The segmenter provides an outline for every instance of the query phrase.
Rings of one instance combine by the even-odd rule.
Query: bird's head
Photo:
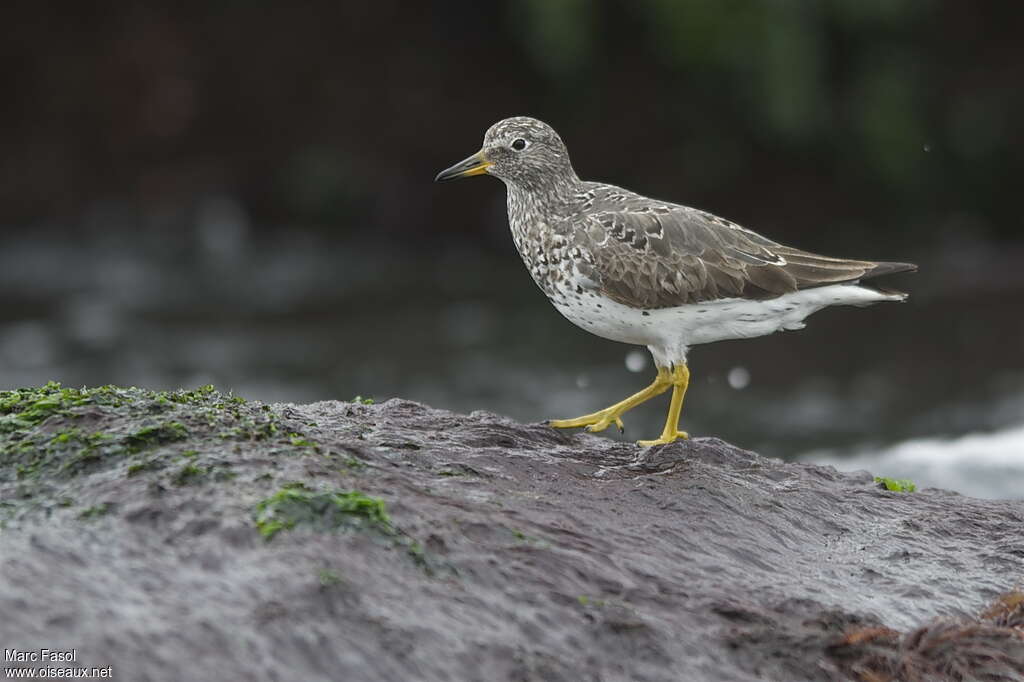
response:
[[[576,180],[566,147],[554,129],[539,120],[527,117],[512,117],[500,121],[489,128],[485,135],[482,150],[438,174],[435,181],[444,181],[486,173],[499,178],[509,184],[530,187],[558,184],[569,178]]]

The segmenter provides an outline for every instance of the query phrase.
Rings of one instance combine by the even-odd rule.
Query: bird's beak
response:
[[[441,172],[436,176],[435,181],[438,182],[446,181],[483,174],[487,172],[487,170],[492,164],[485,156],[483,150]]]

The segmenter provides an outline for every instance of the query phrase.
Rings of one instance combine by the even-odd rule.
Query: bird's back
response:
[[[663,308],[735,297],[769,299],[803,289],[863,280],[871,277],[916,269],[914,264],[833,258],[785,246],[713,214],[681,205],[651,199],[616,186],[587,181],[565,220],[575,248],[579,248],[578,271],[607,297],[635,308]]]

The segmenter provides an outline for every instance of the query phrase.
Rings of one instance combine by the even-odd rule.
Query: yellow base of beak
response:
[[[492,165],[490,161],[486,159],[482,151],[477,153],[443,171],[436,176],[435,181],[446,181],[461,178],[485,174]]]

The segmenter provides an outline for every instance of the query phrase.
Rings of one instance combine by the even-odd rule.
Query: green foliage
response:
[[[952,74],[928,26],[937,17],[933,0],[894,0],[887,2],[709,2],[705,0],[648,0],[632,3],[588,3],[581,0],[526,0],[510,4],[504,29],[555,95],[549,106],[564,118],[591,121],[578,127],[598,141],[611,124],[627,125],[612,115],[617,103],[642,97],[653,107],[629,118],[628,125],[642,125],[653,139],[665,140],[666,147],[645,157],[653,176],[674,174],[670,161],[684,156],[701,173],[693,179],[706,185],[695,191],[712,191],[726,181],[744,181],[745,168],[757,163],[761,145],[810,165],[827,160],[848,184],[853,183],[896,211],[918,208],[907,196],[927,201],[939,186],[948,186],[987,215],[993,210],[981,197],[998,191],[1001,204],[1011,210],[1000,182],[972,183],[972,177],[1000,178],[1013,154],[1004,143],[1014,119],[1016,99],[1006,97],[1004,81],[998,78],[968,87],[971,96],[944,98],[935,93],[966,88]],[[612,169],[624,167],[632,146],[603,156]],[[606,115],[580,115],[580,100],[590,104],[605,103]],[[993,57],[976,57],[973,68],[991,68]],[[633,79],[634,69],[620,69],[624,62],[643,65],[641,77]],[[685,129],[699,130],[700,135],[677,134]]]
[[[290,530],[301,524],[323,531],[349,529],[371,530],[389,536],[397,534],[390,521],[383,500],[367,496],[358,491],[312,492],[298,487],[287,487],[258,503],[254,515],[256,526],[263,537],[269,540],[282,530]]]
[[[884,477],[880,477],[876,476],[873,480],[886,490],[897,492],[904,492],[911,493],[916,492],[916,486],[910,479],[895,479]]]
[[[374,398],[367,397],[365,398],[359,395],[357,395],[350,401],[357,404],[367,405],[371,405],[375,404]]]

